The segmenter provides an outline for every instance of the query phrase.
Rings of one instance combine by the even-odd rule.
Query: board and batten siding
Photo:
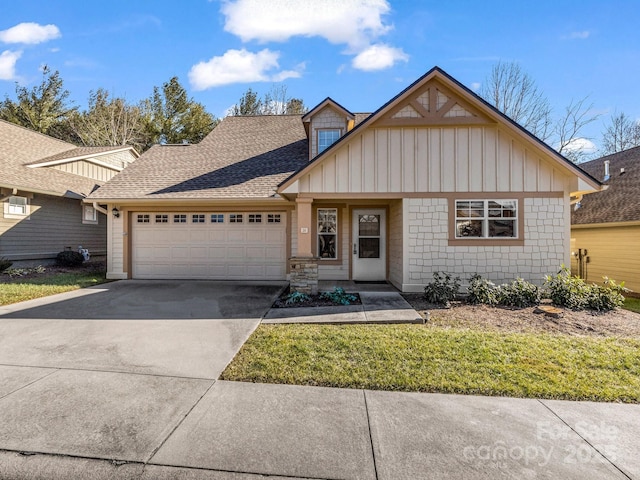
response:
[[[602,283],[604,276],[614,279],[618,283],[624,281],[627,288],[633,290],[636,294],[640,293],[640,225],[618,226],[608,226],[604,224],[597,227],[586,228],[573,226],[571,230],[571,244],[572,250],[577,251],[578,248],[587,249],[589,260],[585,265],[586,275],[583,275],[588,282]],[[577,275],[578,271],[576,258],[572,256],[572,273]]]
[[[406,127],[370,128],[356,135],[336,151],[299,179],[299,191],[305,193],[391,193],[490,192],[569,192],[571,176],[554,166],[551,160],[545,160],[539,151],[525,147],[523,143],[504,130],[494,126],[444,126],[440,127]]]
[[[75,251],[81,245],[89,250],[92,255],[104,255],[106,251],[106,224],[105,215],[97,214],[98,224],[82,224],[82,204],[80,200],[39,194],[34,194],[33,198],[29,199],[30,209],[30,215],[21,219],[11,218],[4,218],[0,211],[0,257],[5,257],[11,260],[31,260],[55,258],[58,253],[68,247]]]
[[[109,180],[118,173],[118,171],[90,162],[83,160],[56,165],[50,167],[58,170],[93,179],[103,183]]]

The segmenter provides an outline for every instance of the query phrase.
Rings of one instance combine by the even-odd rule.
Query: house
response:
[[[36,263],[45,263],[66,248],[75,250],[81,245],[93,254],[104,255],[106,251],[106,217],[99,214],[91,203],[85,204],[81,200],[137,158],[139,154],[131,147],[79,147],[4,121],[0,121],[0,200],[2,207],[0,218],[0,257],[23,264]]]
[[[290,279],[293,289],[313,291],[318,280],[388,281],[403,291],[421,291],[439,270],[467,277],[477,272],[499,283],[520,276],[540,284],[544,275],[557,271],[560,264],[570,262],[570,198],[602,187],[599,182],[496,110],[436,66],[372,114],[356,114],[328,97],[304,116],[227,117],[198,145],[155,146],[84,201],[101,203],[113,214],[108,217],[108,277],[113,278],[166,279]]]
[[[589,281],[600,283],[605,275],[619,282],[624,281],[626,287],[636,292],[640,292],[640,147],[636,147],[581,164],[581,168],[602,181],[609,188],[598,193],[586,196],[577,203],[571,214],[571,229],[572,271]]]

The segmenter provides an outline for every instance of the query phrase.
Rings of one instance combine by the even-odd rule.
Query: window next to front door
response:
[[[332,260],[337,260],[338,222],[338,215],[337,208],[319,208],[317,211],[317,220],[318,224],[317,231],[317,251],[319,259]]]

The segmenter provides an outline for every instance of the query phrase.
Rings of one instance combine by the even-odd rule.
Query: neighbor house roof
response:
[[[76,147],[72,149],[49,156],[27,164],[29,166],[40,166],[58,164],[74,160],[89,159],[115,153],[121,151],[131,151],[135,157],[139,156],[133,147],[129,146],[99,146],[95,147],[87,146],[82,147]]]
[[[29,165],[40,163],[48,159],[70,159],[78,157],[86,157],[99,152],[114,151],[132,148],[130,147],[77,147],[73,144],[56,139],[8,122],[0,120],[0,187],[51,194],[61,196],[72,194],[85,196],[91,193],[100,183],[92,179],[50,168],[30,168]]]
[[[91,195],[94,200],[149,199],[269,198],[274,196],[274,190],[280,182],[299,169],[308,161],[308,143],[300,115],[272,115],[268,116],[230,116],[223,119],[206,138],[196,145],[160,145],[154,146],[128,167]]]
[[[572,224],[591,224],[636,221],[640,221],[640,147],[636,147],[621,152],[599,158],[579,165],[593,176],[602,180],[604,184],[609,186],[606,190],[584,196],[580,202],[580,207],[572,212]],[[609,180],[604,180],[605,166],[605,161],[609,161],[609,172],[610,176]]]

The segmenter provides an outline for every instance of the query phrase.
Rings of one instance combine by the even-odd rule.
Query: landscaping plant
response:
[[[424,289],[424,299],[430,303],[450,307],[450,302],[455,299],[459,291],[460,285],[460,277],[452,277],[452,274],[437,271],[433,273],[434,281],[429,283]]]
[[[298,291],[295,291],[288,294],[285,299],[285,303],[289,305],[294,304],[300,303],[311,300],[310,296],[302,292]]]
[[[555,276],[547,275],[545,285],[548,296],[555,305],[565,307],[574,310],[590,309],[601,312],[612,310],[624,304],[623,292],[628,291],[624,287],[624,282],[617,284],[614,280],[604,277],[604,285],[588,284],[582,279],[576,276],[571,276],[569,269],[562,265],[561,269]]]
[[[468,294],[467,301],[471,304],[476,304],[497,305],[498,303],[497,287],[494,283],[487,279],[482,278],[477,272],[469,278]]]
[[[8,269],[13,263],[5,258],[3,257],[1,258],[0,259],[0,272],[2,272]]]
[[[61,252],[57,254],[56,259],[56,264],[61,266],[68,267],[77,267],[82,265],[84,261],[83,255],[79,252],[66,250]]]
[[[329,291],[321,293],[320,298],[326,299],[331,301],[334,303],[344,305],[349,305],[353,303],[357,300],[357,297],[354,295],[346,293],[344,289],[340,287],[334,287],[333,291]]]
[[[518,278],[511,283],[500,285],[497,289],[497,302],[499,305],[519,308],[524,308],[539,305],[542,296],[542,292],[538,286],[521,278]]]

